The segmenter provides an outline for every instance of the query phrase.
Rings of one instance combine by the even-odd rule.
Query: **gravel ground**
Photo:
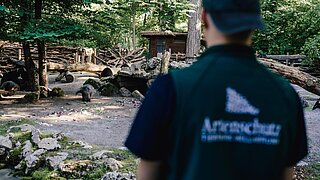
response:
[[[308,140],[309,150],[309,155],[302,161],[307,162],[319,162],[320,164],[320,109],[316,109],[312,111],[312,108],[316,102],[320,97],[312,93],[311,93],[296,85],[294,85],[294,87],[299,94],[300,96],[304,97],[307,101],[309,105],[309,106],[304,109],[305,111],[306,124]]]

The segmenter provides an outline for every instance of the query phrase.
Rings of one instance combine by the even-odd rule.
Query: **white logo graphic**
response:
[[[255,107],[249,103],[249,102],[244,96],[240,94],[235,90],[229,87],[226,90],[227,95],[226,98],[226,112],[240,114],[245,114],[258,115],[260,111]]]
[[[212,119],[208,116],[204,118],[202,127],[201,132],[201,141],[206,143],[221,142],[233,142],[249,144],[256,144],[275,145],[279,144],[279,140],[280,134],[282,128],[281,124],[271,123],[267,123],[261,122],[257,116],[260,112],[260,110],[249,103],[249,101],[242,95],[232,88],[228,87],[226,90],[226,112],[241,115],[245,114],[249,114],[255,116],[255,117],[249,120],[243,121],[245,120],[218,119]]]

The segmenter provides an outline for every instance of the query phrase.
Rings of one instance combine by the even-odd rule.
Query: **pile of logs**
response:
[[[99,50],[98,56],[97,59],[101,61],[104,65],[116,68],[118,68],[126,64],[130,63],[134,63],[146,60],[144,55],[145,49],[146,48],[139,48],[135,50],[131,51],[127,50],[129,49],[125,49],[118,47],[113,48],[105,50]]]

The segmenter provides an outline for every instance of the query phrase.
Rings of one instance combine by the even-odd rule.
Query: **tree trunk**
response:
[[[186,60],[192,60],[196,57],[195,55],[199,53],[201,40],[201,23],[200,19],[201,15],[201,0],[190,0],[191,3],[195,5],[194,11],[189,13],[190,16],[188,22],[188,33],[186,49]]]
[[[45,44],[44,42],[39,40],[37,43],[39,62],[38,60],[39,66],[39,85],[42,86],[48,87],[48,83],[47,68],[47,63],[45,55]]]
[[[39,77],[39,85],[42,86],[48,87],[48,80],[47,73],[45,48],[45,44],[43,40],[38,39],[37,42],[38,55],[38,59],[39,73],[38,71]],[[42,8],[42,0],[35,0],[35,17],[37,20],[41,20]]]
[[[285,65],[282,64],[276,61],[269,59],[260,58],[259,61],[273,71],[278,74],[288,79],[291,83],[296,84],[308,91],[318,95],[320,96],[320,79],[314,77],[309,74],[299,70],[298,68],[293,67]]]
[[[35,0],[35,18],[37,19],[41,19],[42,4],[42,0]]]
[[[137,3],[133,2],[132,7],[133,12],[132,17],[132,42],[133,50],[137,49],[136,48],[136,4]]]
[[[51,71],[65,70],[72,71],[78,71],[95,72],[101,72],[107,67],[103,65],[98,65],[90,63],[77,64],[73,64],[69,65],[58,63],[48,62],[48,70]]]
[[[34,61],[32,59],[30,49],[30,44],[25,42],[24,44],[23,42],[23,47],[25,62],[25,66],[27,71],[28,77],[26,88],[26,90],[32,91],[36,91],[38,89],[38,85],[37,78],[36,69]]]
[[[35,91],[38,89],[38,85],[36,69],[35,64],[32,59],[30,49],[30,44],[27,42],[23,42],[23,48],[25,61],[25,65],[28,76],[28,77],[25,89],[31,91]],[[24,13],[21,19],[22,23],[21,30],[23,32],[25,27],[28,26],[28,25],[30,21],[31,5],[31,1],[21,0],[22,9],[24,12]]]

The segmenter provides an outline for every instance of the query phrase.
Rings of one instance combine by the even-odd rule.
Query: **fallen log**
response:
[[[78,64],[72,64],[68,65],[59,63],[48,62],[48,70],[53,71],[63,70],[74,71],[78,71],[95,72],[101,72],[107,67],[103,65],[98,65],[90,63]]]
[[[274,59],[283,61],[288,60],[303,59],[307,58],[306,57],[305,55],[266,55],[266,58],[270,59]]]
[[[290,81],[292,83],[298,85],[308,91],[320,96],[320,79],[317,78],[309,74],[299,70],[298,68],[285,65],[278,62],[274,60],[262,58],[259,58],[259,61],[274,72],[284,77]]]

